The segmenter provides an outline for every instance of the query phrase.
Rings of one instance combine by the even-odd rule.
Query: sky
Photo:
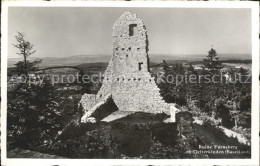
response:
[[[19,32],[25,33],[25,39],[32,43],[37,51],[32,57],[67,57],[77,55],[112,55],[112,28],[117,19],[126,11],[136,14],[144,23],[148,31],[149,49],[149,54],[172,54],[170,55],[206,54],[212,46],[216,49],[218,53],[239,54],[251,54],[251,14],[250,9],[222,9],[190,8],[123,8],[119,7],[115,8],[107,7],[103,8],[97,7],[10,7],[8,13],[8,58],[16,58],[20,56],[15,53],[19,50],[12,45],[16,43],[15,36]]]

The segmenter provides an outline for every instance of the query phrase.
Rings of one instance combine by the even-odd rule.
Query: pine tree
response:
[[[217,53],[215,49],[211,48],[211,50],[209,50],[208,55],[207,54],[206,59],[203,59],[203,64],[205,68],[212,72],[215,72],[223,68],[222,64],[221,63],[219,60]]]
[[[15,145],[20,146],[24,148],[33,148],[34,146],[42,144],[47,141],[53,139],[53,135],[55,135],[61,127],[60,114],[57,109],[58,108],[58,104],[55,97],[55,90],[53,86],[51,86],[49,82],[45,81],[42,85],[36,85],[20,84],[16,91],[8,94],[8,127],[9,137]]]

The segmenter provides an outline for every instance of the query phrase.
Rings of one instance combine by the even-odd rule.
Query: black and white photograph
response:
[[[125,159],[124,162],[133,161],[161,161],[155,159],[165,159],[170,163],[186,161],[192,164],[196,158],[212,163],[220,164],[234,163],[227,159],[237,159],[243,163],[259,163],[259,50],[253,50],[259,47],[259,4],[255,2],[241,3],[222,7],[216,3],[207,8],[204,4],[192,7],[187,3],[182,6],[176,6],[172,3],[160,5],[144,3],[118,3],[110,4],[89,2],[82,6],[68,5],[35,5],[4,5],[3,25],[1,77],[1,102],[2,133],[1,149],[2,165],[21,159],[37,162],[32,159],[53,160],[53,164],[80,159],[98,161],[104,159]]]

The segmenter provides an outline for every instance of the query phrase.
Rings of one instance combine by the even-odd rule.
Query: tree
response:
[[[206,59],[203,59],[203,64],[205,68],[212,72],[214,72],[220,70],[222,67],[223,69],[223,67],[217,56],[217,53],[215,49],[211,48],[211,50],[209,50],[208,55],[207,54]]]
[[[187,69],[190,74],[192,74],[197,75],[198,73],[195,69],[191,63],[190,63],[188,68]]]
[[[162,63],[163,69],[166,73],[167,71],[168,73],[169,67],[166,61],[164,59],[163,61],[163,65]]]
[[[240,67],[238,73],[240,73],[242,75],[247,75],[248,74],[248,70],[242,67]]]
[[[85,72],[81,69],[79,73],[79,82],[78,82],[81,87],[82,87],[81,92],[82,94],[86,93],[90,94],[92,92],[91,89],[93,86],[93,85],[92,81],[88,78],[89,79],[84,78]],[[90,75],[90,73],[85,74],[88,75]]]
[[[28,71],[36,71],[37,69],[37,67],[35,67],[43,61],[40,59],[36,59],[38,60],[35,60],[31,62],[27,60],[26,64],[26,68],[25,65],[24,61],[20,61],[15,64],[16,68],[16,72],[19,74],[25,74],[27,70]]]
[[[19,84],[19,86],[14,93],[8,93],[8,109],[7,114],[8,143],[15,145],[19,147],[32,149],[39,145],[47,144],[50,145],[54,137],[61,128],[62,126],[62,122],[60,116],[61,113],[58,110],[58,104],[54,87],[47,81],[45,80],[42,85],[36,85],[32,84],[30,87],[28,84]]]
[[[163,81],[158,84],[162,96],[165,101],[169,103],[176,103],[182,106],[182,105],[186,105],[186,101],[185,96],[186,88],[185,83],[182,79],[184,76],[185,71],[183,65],[180,63],[178,63],[174,66],[176,67],[170,67],[164,59],[162,65],[164,72],[164,74],[162,78]]]
[[[216,104],[216,115],[222,119],[222,125],[227,128],[230,129],[234,126],[234,122],[232,118],[228,107],[225,105],[223,100],[218,100]]]
[[[171,81],[174,81],[173,78],[169,77],[167,80],[167,76],[173,76],[173,72],[165,60],[163,60],[163,64],[162,65],[164,73],[164,74],[161,79],[164,80],[158,84],[158,85],[160,89],[161,94],[165,101],[171,103],[176,101],[175,91],[174,86],[175,88],[175,84]]]
[[[24,67],[23,71],[26,76],[28,72],[28,61],[27,59],[28,57],[36,52],[36,50],[33,50],[34,45],[30,43],[31,42],[25,40],[25,35],[23,33],[19,32],[18,31],[18,35],[15,36],[16,40],[17,40],[18,44],[13,44],[13,46],[19,49],[19,53],[18,51],[17,54],[22,56],[23,58],[23,63],[24,65],[20,65]],[[19,63],[21,64],[21,62],[17,62]]]
[[[247,95],[243,97],[240,99],[240,110],[242,111],[246,111],[250,112],[251,106],[251,95]]]

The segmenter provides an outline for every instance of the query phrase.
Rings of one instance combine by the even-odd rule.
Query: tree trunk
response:
[[[26,58],[25,47],[24,50],[24,68],[25,72],[24,70],[26,77],[27,75],[27,58],[26,60],[27,56]]]

